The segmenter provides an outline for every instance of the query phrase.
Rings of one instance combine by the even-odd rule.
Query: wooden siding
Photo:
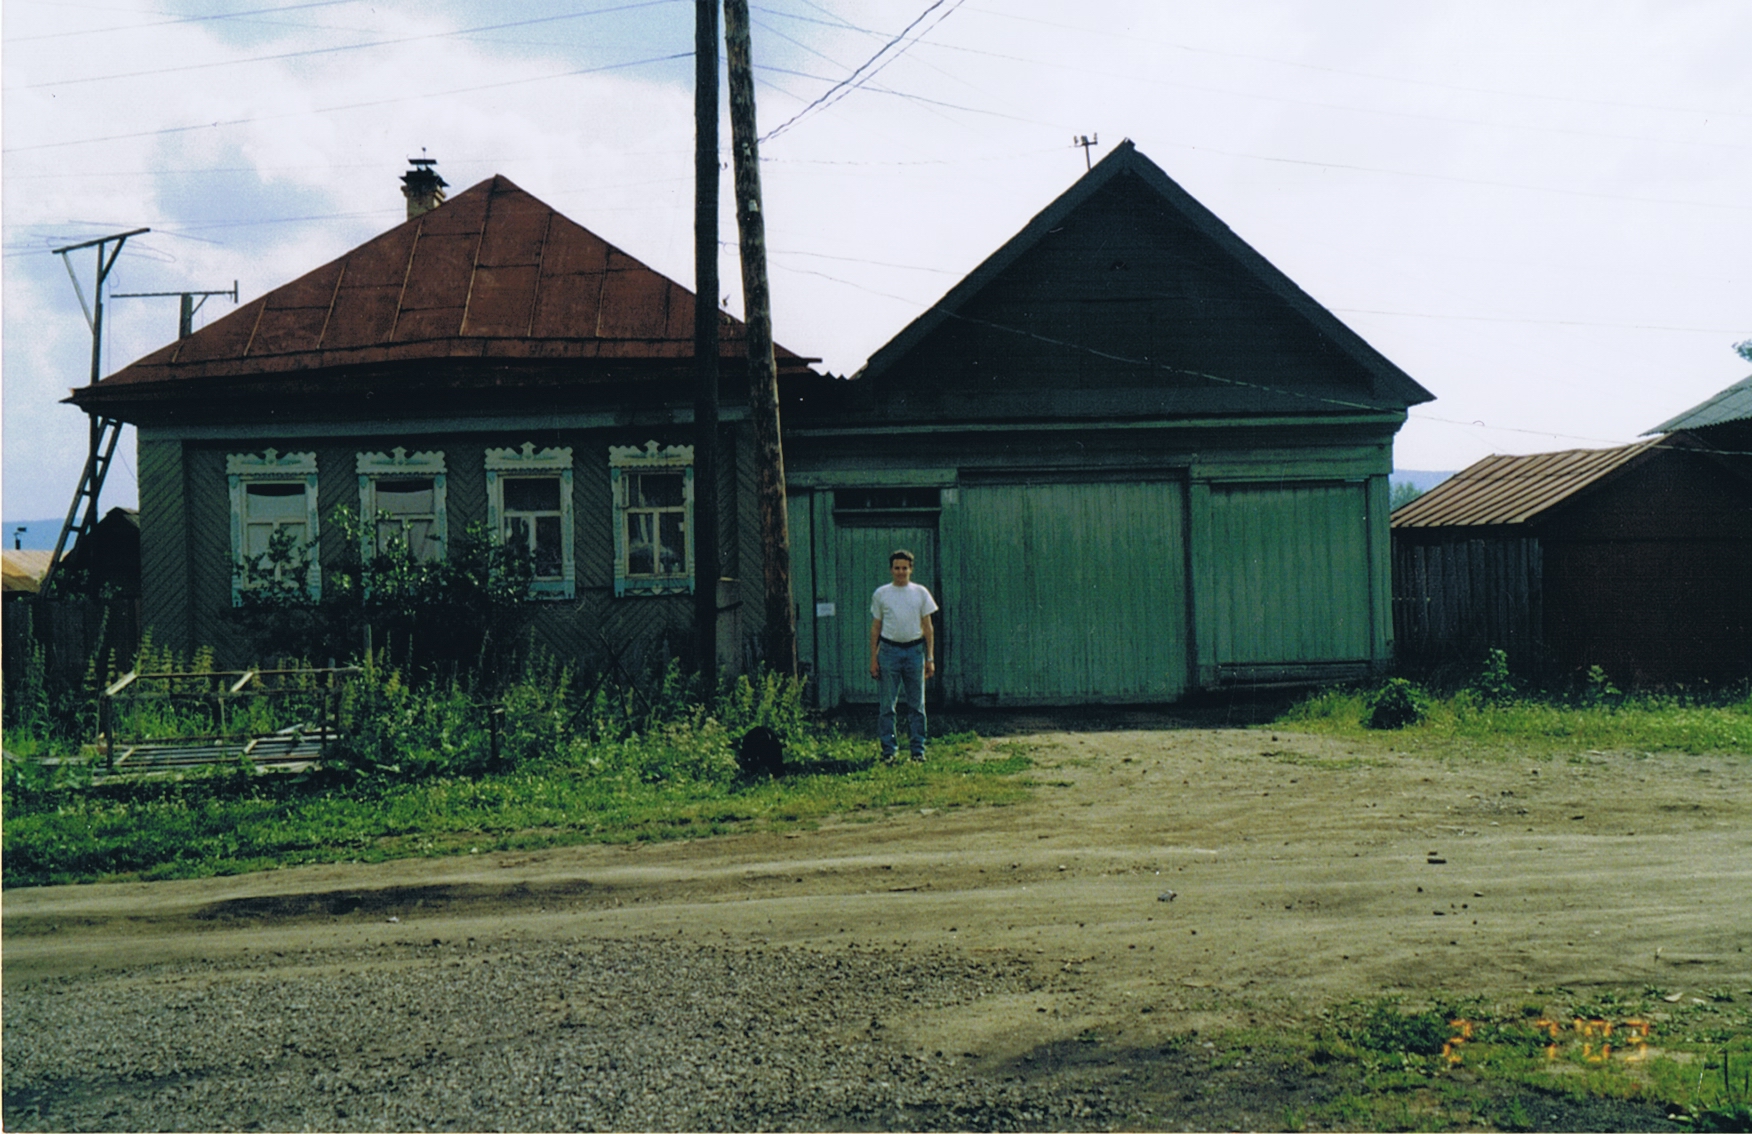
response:
[[[1187,218],[1176,213],[1137,177],[1116,176],[968,301],[958,316],[937,328],[884,378],[875,395],[882,416],[989,419],[993,414],[1043,416],[1125,413],[1210,413],[1278,409],[1299,414],[1375,405],[1367,375],[1300,313],[1271,292]]]
[[[1537,538],[1500,538],[1421,543],[1395,539],[1393,550],[1393,608],[1396,643],[1401,661],[1417,666],[1455,662],[1479,663],[1491,648],[1504,649],[1518,666],[1535,667],[1540,653],[1543,598],[1542,553]]]
[[[192,649],[190,617],[188,518],[182,441],[138,438],[136,459],[141,525],[141,622],[143,631],[150,631],[156,644],[184,653]]]
[[[1367,491],[1364,484],[1332,485],[1213,485],[1210,491],[1211,588],[1214,665],[1242,677],[1250,670],[1349,662],[1370,663],[1376,635],[1371,597]]]
[[[691,443],[687,426],[588,430],[531,430],[439,435],[400,433],[364,438],[286,440],[260,436],[244,441],[156,441],[141,444],[142,539],[147,617],[158,641],[185,650],[211,644],[224,664],[260,661],[231,605],[229,511],[224,464],[227,453],[258,452],[265,448],[317,453],[321,554],[326,573],[352,559],[332,521],[337,506],[359,507],[355,455],[397,447],[446,453],[450,554],[459,556],[469,526],[487,520],[484,453],[490,447],[515,447],[526,441],[574,448],[573,508],[578,594],[575,601],[538,601],[530,604],[526,634],[535,645],[588,670],[615,665],[631,674],[691,653],[694,614],[691,595],[613,598],[613,511],[607,459],[609,445]],[[718,493],[727,573],[749,558],[747,509],[752,496],[738,489],[753,476],[733,425],[724,432]],[[733,638],[725,643],[726,660],[739,667],[747,656],[745,580],[728,584],[725,619]],[[360,642],[333,643],[337,656],[357,650]],[[756,578],[754,614],[760,605]]]
[[[959,698],[978,703],[1156,702],[1177,699],[1187,685],[1188,657],[1184,485],[1174,480],[1136,483],[991,484],[963,487],[956,505],[944,508],[944,543],[954,545],[959,581],[953,603],[945,601],[945,621],[955,644],[947,672]]]

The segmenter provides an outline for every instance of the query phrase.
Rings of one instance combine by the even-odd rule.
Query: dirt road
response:
[[[1002,1125],[1279,1125],[1275,1112],[1202,1111],[1185,1091],[1180,1111],[1109,1081],[1091,1093],[1029,1094],[1091,1045],[1106,1053],[1147,1051],[1199,1029],[1299,1016],[1328,1004],[1384,994],[1522,996],[1539,987],[1650,986],[1694,995],[1752,985],[1752,760],[1598,752],[1567,759],[1425,750],[1249,729],[1042,733],[1024,738],[1040,786],[1030,803],[971,811],[907,812],[795,834],[299,869],[233,878],[9,891],[3,896],[7,1126],[165,1126],[166,1091],[279,1069],[299,1081],[351,1061],[332,1038],[370,1030],[351,1063],[406,1067],[408,1052],[446,1051],[453,1071],[519,1044],[550,1053],[593,1028],[664,1027],[670,1011],[709,1038],[731,1029],[697,1012],[702,995],[741,1014],[743,1083],[673,1106],[596,1093],[593,1110],[490,1110],[479,1085],[454,1096],[391,1077],[337,1105],[326,1093],[293,1109],[247,1111],[266,1125]],[[209,1057],[180,1059],[174,1035],[143,1042],[175,1065],[167,1071],[129,1062],[127,1032],[173,1016],[172,1001],[209,1002],[219,986],[263,997],[329,988],[311,1047],[277,1054],[269,1034],[245,1074]],[[375,1025],[347,1019],[345,980],[410,980],[448,1010],[397,1016],[393,1042]],[[464,972],[573,972],[588,969],[598,1016],[580,1016],[560,975],[493,990],[460,982]],[[652,1046],[645,1079],[713,1043]],[[246,1124],[188,1101],[188,1123]],[[798,1078],[789,1088],[760,1070],[763,1052]],[[828,1063],[849,1083],[840,1095],[821,1086]]]

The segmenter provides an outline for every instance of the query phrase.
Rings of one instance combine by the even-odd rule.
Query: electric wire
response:
[[[904,40],[909,33],[931,14],[951,0],[934,0],[925,10],[867,60],[847,76],[791,117],[758,139],[763,144],[782,134],[802,118],[818,108],[829,104],[839,92],[855,89],[855,82],[868,70],[871,78],[910,45],[904,46],[885,62],[871,70],[872,66],[893,48]],[[938,21],[938,25],[965,1],[953,0],[953,6]]]
[[[483,91],[619,70],[693,58],[692,50],[637,60],[443,90],[292,111],[279,114],[259,115],[188,125],[0,149],[5,154],[31,152],[145,137],[157,137],[206,129],[296,118],[306,115],[332,113]]]
[[[1067,24],[976,6],[970,10],[1004,19],[1033,23],[1065,30],[1120,39],[1130,42],[1147,42],[1192,53],[1242,59],[1286,67],[1470,93],[1478,93],[1509,97],[1715,117],[1752,118],[1752,113],[1697,107],[1679,107],[1619,100],[1598,99],[1471,86],[1337,68],[1253,54],[1196,47],[1169,41],[1141,41],[1133,35],[1085,26]]]
[[[634,0],[615,6],[454,30],[350,44],[225,60],[188,64],[172,67],[26,84],[0,89],[6,91],[35,90],[122,79],[146,77],[323,55],[435,40],[466,37],[492,31],[572,20],[682,2],[682,0]]]
[[[7,37],[7,45],[12,44],[87,35],[148,30],[154,28],[231,19],[247,20],[254,16],[358,3],[358,0],[314,0],[316,2],[176,18],[149,23],[82,29],[25,36]]]

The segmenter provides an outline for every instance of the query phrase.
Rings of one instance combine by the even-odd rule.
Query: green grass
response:
[[[221,772],[171,781],[37,786],[26,792],[9,778],[4,835],[4,870],[6,886],[135,879],[148,880],[241,873],[303,863],[360,861],[567,845],[701,837],[741,831],[809,827],[833,816],[873,816],[895,808],[954,808],[1015,802],[1030,790],[1019,776],[1031,763],[1022,752],[989,753],[971,733],[939,740],[926,764],[880,764],[872,741],[843,737],[822,737],[783,779],[744,781],[732,774],[647,776],[652,767],[673,769],[673,746],[685,738],[671,734],[577,747],[560,759],[527,762],[502,774],[434,776],[404,780],[319,774],[300,778]],[[724,738],[706,737],[717,748]]]
[[[1206,1033],[1217,1065],[1244,1057],[1279,1067],[1282,1080],[1319,1085],[1292,1108],[1295,1124],[1323,1129],[1438,1130],[1478,1128],[1525,1130],[1545,1125],[1552,1110],[1576,1104],[1644,1104],[1695,1130],[1747,1130],[1752,1112],[1752,990],[1719,994],[1705,1003],[1670,1004],[1652,989],[1599,990],[1584,1000],[1568,990],[1546,990],[1532,1003],[1492,1005],[1463,1000],[1412,1007],[1395,998],[1345,1004],[1319,1013],[1315,1020]]]
[[[1628,697],[1611,704],[1587,704],[1528,698],[1494,704],[1466,691],[1443,697],[1426,694],[1423,720],[1394,731],[1371,730],[1362,723],[1370,714],[1370,694],[1356,688],[1323,691],[1304,701],[1274,722],[1276,726],[1349,737],[1397,737],[1409,741],[1463,741],[1486,745],[1511,745],[1555,752],[1598,750],[1732,754],[1752,754],[1752,696],[1712,703],[1660,696]]]

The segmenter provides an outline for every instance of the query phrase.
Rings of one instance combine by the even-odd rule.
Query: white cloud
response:
[[[1743,376],[1729,343],[1752,334],[1744,250],[1751,243],[1752,81],[1735,53],[1752,22],[1738,1],[1439,5],[1282,0],[1214,5],[1156,0],[1089,0],[1077,5],[969,0],[861,89],[764,147],[777,338],[846,374],[1074,181],[1084,166],[1071,134],[1099,132],[1098,158],[1123,136],[1442,400],[1417,411],[1398,442],[1401,467],[1456,468],[1484,454],[1623,440]],[[554,5],[341,4],[257,21],[210,20],[42,41],[40,34],[165,19],[141,0],[95,9],[9,5],[5,27],[5,504],[7,515],[63,511],[83,457],[84,421],[56,400],[84,376],[89,340],[52,244],[150,224],[117,265],[116,291],[241,285],[246,298],[290,280],[398,221],[401,160],[426,146],[455,190],[498,171],[683,284],[691,280],[691,60],[551,79],[543,76],[690,51],[692,6],[677,2],[499,32],[216,67],[207,64],[564,14]],[[838,78],[919,13],[921,0],[823,4],[871,34],[834,27],[814,4],[769,0],[755,8],[757,65]],[[174,328],[174,301],[121,300],[113,308],[112,365],[159,346]],[[823,83],[767,69],[760,93],[763,126],[776,126],[824,89]],[[141,78],[40,86],[86,75],[192,67]],[[740,293],[733,250],[721,258],[722,292]],[[726,178],[722,238],[735,242]],[[246,123],[166,133],[152,131],[236,119]]]

